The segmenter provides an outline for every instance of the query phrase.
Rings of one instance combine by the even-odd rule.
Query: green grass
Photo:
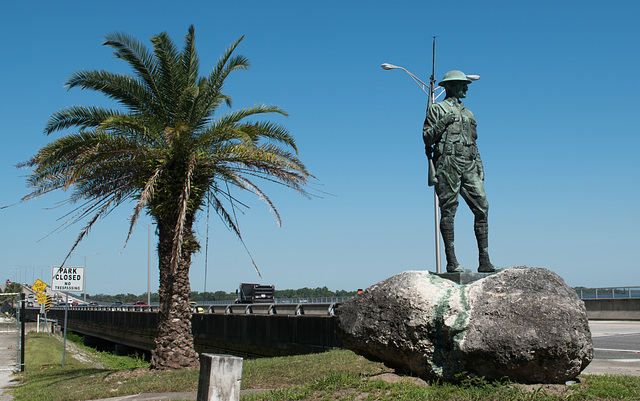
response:
[[[242,389],[266,389],[263,393],[242,395],[241,401],[322,400],[387,400],[391,401],[452,400],[634,400],[640,400],[640,377],[620,376],[584,376],[579,384],[571,386],[521,386],[506,382],[493,382],[477,379],[456,385],[445,383],[427,383],[411,378],[396,377],[399,382],[389,383],[379,379],[381,374],[393,372],[382,364],[369,361],[347,350],[335,350],[320,354],[246,360],[243,364]],[[150,371],[146,362],[138,357],[131,358],[97,352],[84,346],[79,346],[90,364],[80,363],[67,352],[64,369],[62,365],[62,345],[59,340],[44,334],[31,333],[27,336],[25,372],[17,375],[19,385],[12,390],[16,401],[65,400],[70,401],[112,397],[141,393],[197,391],[199,371]],[[101,363],[105,368],[95,368],[95,363]],[[78,339],[70,336],[67,341]]]
[[[84,346],[82,337],[73,333],[69,333],[67,336],[67,341],[73,342],[75,346],[87,352],[87,356],[91,357],[93,361],[111,369],[121,370],[124,369],[131,369],[143,367],[147,367],[151,364],[144,360],[142,356],[136,354],[132,356],[128,356],[116,355],[110,352],[102,351],[98,351],[90,347]]]
[[[590,375],[586,377],[587,390],[583,393],[589,397],[584,399],[625,399],[640,400],[640,378],[632,376],[613,375],[601,376]]]
[[[49,338],[48,333],[28,333],[25,349],[25,371],[17,376],[19,384],[13,391],[15,401],[26,400],[84,400],[120,396],[130,394],[172,391],[189,391],[197,389],[198,371],[164,372],[151,372],[145,367],[149,364],[138,357],[119,356],[93,350],[88,347],[76,345],[83,350],[82,354],[87,357],[94,363],[101,363],[105,368],[95,368],[72,357],[72,353],[68,349],[65,356],[65,366],[62,368],[62,342],[54,337]],[[79,339],[68,334],[67,343],[74,342]]]
[[[265,393],[242,396],[242,401],[323,400],[339,401],[356,400],[404,401],[457,400],[482,401],[489,400],[501,401],[526,400],[552,401],[557,400],[640,400],[640,378],[623,376],[588,376],[585,386],[578,384],[570,386],[539,386],[529,388],[508,383],[478,381],[456,385],[445,383],[422,386],[406,381],[395,383],[388,383],[381,380],[370,380],[364,375],[352,374],[331,374],[301,386],[271,391]]]

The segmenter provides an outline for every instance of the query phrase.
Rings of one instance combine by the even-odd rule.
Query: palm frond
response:
[[[222,56],[220,57],[216,66],[210,73],[204,85],[202,99],[200,103],[201,110],[199,114],[212,116],[215,109],[218,105],[220,100],[224,100],[230,108],[232,104],[232,99],[227,96],[221,99],[220,97],[224,83],[227,77],[232,71],[240,69],[248,70],[250,63],[244,56],[231,56],[245,36],[242,36],[226,49]]]
[[[133,228],[138,219],[139,215],[148,204],[153,197],[155,187],[160,176],[162,171],[159,167],[153,175],[146,184],[140,195],[139,199],[130,218],[130,225],[129,229],[123,248],[125,248],[131,235],[133,231]]]
[[[111,202],[106,202],[98,212],[94,216],[85,226],[80,232],[71,248],[61,264],[63,266],[76,248],[85,236],[86,236],[93,226],[94,223],[108,211],[111,205]]]
[[[107,119],[120,114],[119,110],[111,109],[104,109],[99,107],[91,106],[86,107],[82,106],[71,106],[54,112],[44,127],[44,133],[48,135],[56,131],[67,129],[73,127],[77,127],[81,130],[98,126]]]
[[[185,37],[184,47],[182,53],[182,64],[184,72],[183,74],[186,78],[186,85],[193,87],[198,87],[199,71],[199,60],[195,43],[195,30],[193,24],[188,28],[188,33]]]
[[[135,78],[121,74],[112,73],[105,71],[78,71],[70,76],[64,85],[69,89],[78,87],[82,89],[89,89],[103,94],[130,109],[140,113],[154,114],[157,116],[163,116],[163,110],[162,99],[155,96],[149,91],[147,87]]]
[[[277,223],[278,227],[281,227],[281,218],[279,213],[267,195],[257,186],[244,176],[236,174],[232,178],[232,183],[241,188],[252,192],[256,195],[267,204],[271,213],[275,216]]]
[[[195,164],[195,155],[192,155],[189,161],[186,174],[186,178],[183,186],[183,190],[178,203],[178,217],[174,231],[173,246],[170,265],[174,274],[177,269],[179,260],[181,258],[185,227],[185,223],[187,219],[187,213],[190,191],[191,193],[191,181]]]
[[[215,211],[228,228],[233,231],[236,236],[241,237],[240,230],[236,222],[227,211],[224,207],[223,202],[215,194],[219,192],[212,191],[209,199],[211,206],[213,206]]]
[[[183,80],[180,56],[175,45],[165,31],[151,38],[151,42],[153,46],[155,58],[158,66],[158,81],[163,104],[166,114],[171,115],[176,109],[176,101],[181,92],[181,84]]]
[[[106,36],[104,44],[115,49],[114,56],[127,62],[133,69],[138,77],[140,77],[148,89],[158,101],[162,101],[161,93],[158,86],[157,71],[157,64],[152,55],[143,44],[133,37],[127,34],[119,33],[114,33]]]

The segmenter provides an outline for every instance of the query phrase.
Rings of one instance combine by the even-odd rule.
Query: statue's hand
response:
[[[441,120],[444,126],[445,127],[451,124],[456,121],[456,114],[452,112],[447,112],[449,113],[445,114]]]
[[[436,128],[440,136],[441,135],[442,135],[446,129],[448,125],[452,124],[457,119],[456,114],[452,112],[448,112],[441,119],[440,118],[436,124]]]

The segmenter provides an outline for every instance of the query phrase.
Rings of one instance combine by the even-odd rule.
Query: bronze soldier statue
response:
[[[430,105],[427,110],[427,114],[423,129],[423,138],[429,153],[432,148],[433,153],[432,157],[435,168],[435,189],[440,201],[440,228],[444,243],[447,263],[447,272],[468,272],[457,262],[454,246],[454,219],[458,204],[458,196],[461,195],[474,214],[474,229],[479,251],[479,263],[478,272],[492,272],[496,271],[489,258],[488,249],[488,204],[483,184],[484,174],[482,163],[476,144],[477,135],[475,115],[464,106],[460,99],[465,98],[471,80],[461,71],[454,70],[446,73],[442,81],[438,85],[446,89],[446,98],[441,102]]]

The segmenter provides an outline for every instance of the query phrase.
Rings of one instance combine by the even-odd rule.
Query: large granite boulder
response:
[[[439,379],[455,381],[470,377],[482,376],[488,379],[508,378],[522,383],[561,383],[574,378],[589,364],[593,357],[593,347],[584,304],[577,295],[557,274],[542,268],[514,267],[463,286],[426,271],[406,271],[367,288],[364,292],[341,304],[336,310],[341,338],[345,347],[372,360],[381,361],[399,371],[429,379]]]

